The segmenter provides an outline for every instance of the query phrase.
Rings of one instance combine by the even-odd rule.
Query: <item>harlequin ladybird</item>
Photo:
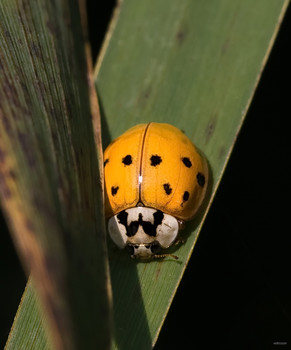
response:
[[[116,245],[121,248],[127,247],[133,257],[144,259],[163,257],[168,254],[158,254],[159,250],[168,248],[175,242],[182,223],[193,218],[205,195],[208,179],[208,170],[207,163],[187,136],[173,125],[152,122],[147,124],[140,124],[130,129],[110,144],[104,152],[105,192],[105,215],[109,218],[108,225],[109,234]]]

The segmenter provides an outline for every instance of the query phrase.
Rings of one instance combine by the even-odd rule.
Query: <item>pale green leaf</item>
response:
[[[230,0],[212,1],[187,0],[183,1],[153,1],[139,2],[132,0],[124,0],[121,5],[119,18],[112,36],[108,42],[101,68],[97,73],[96,83],[103,114],[103,130],[104,146],[127,129],[135,124],[153,121],[171,123],[183,130],[205,154],[209,162],[212,174],[212,181],[209,191],[208,206],[212,200],[268,56],[288,1],[267,0],[247,1]],[[206,212],[206,207],[192,223],[188,223],[186,231],[182,236],[187,242],[172,250],[180,260],[154,261],[148,264],[131,261],[125,251],[120,251],[110,244],[110,263],[114,302],[115,332],[115,349],[149,349],[156,340],[179,283],[192,252]]]

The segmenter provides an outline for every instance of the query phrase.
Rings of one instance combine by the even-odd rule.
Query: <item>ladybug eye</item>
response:
[[[127,245],[126,248],[128,252],[132,255],[134,254],[134,247],[131,245]]]
[[[152,244],[151,247],[151,251],[154,255],[155,254],[159,253],[161,249],[160,245],[156,244]]]

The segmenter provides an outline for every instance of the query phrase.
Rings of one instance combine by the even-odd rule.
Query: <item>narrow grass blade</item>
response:
[[[44,315],[41,310],[38,299],[34,290],[31,280],[29,280],[24,293],[18,309],[18,313],[16,315],[12,330],[10,334],[9,339],[5,347],[5,350],[20,349],[37,349],[48,350],[54,348],[50,345],[45,332],[45,320]]]
[[[40,343],[55,349],[71,349],[108,348],[110,343],[110,290],[105,242],[102,183],[98,162],[91,117],[94,97],[90,92],[87,76],[87,68],[78,2],[71,0],[51,1],[5,0],[0,3],[0,184],[1,203],[15,243],[27,272],[32,274],[33,283],[43,309],[44,319],[43,325],[48,325],[49,343],[44,338]],[[32,289],[28,287],[6,349],[39,349],[36,323],[39,318]]]
[[[209,190],[208,203],[193,223],[189,223],[183,236],[186,242],[173,250],[180,260],[154,261],[146,264],[131,261],[126,253],[110,244],[110,263],[114,302],[115,330],[115,349],[150,349],[155,342],[195,244],[206,210],[213,197],[256,87],[288,3],[288,1],[269,0],[247,1],[230,0],[214,1],[185,0],[177,2],[173,0],[139,2],[132,0],[124,0],[121,5],[120,12],[113,34],[106,44],[107,49],[103,59],[96,70],[96,83],[103,115],[104,146],[127,129],[137,123],[153,121],[171,123],[185,131],[188,135],[207,156],[212,174],[212,183]]]

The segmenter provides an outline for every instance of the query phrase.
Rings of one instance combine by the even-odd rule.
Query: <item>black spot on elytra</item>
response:
[[[167,184],[163,184],[164,189],[167,195],[170,195],[172,191],[172,188],[171,188],[169,183],[165,183]]]
[[[205,183],[205,177],[202,173],[198,172],[196,176],[197,181],[199,185],[199,186],[203,187]]]
[[[182,161],[186,167],[190,168],[192,165],[192,164],[189,158],[188,157],[184,157],[183,156]]]
[[[189,192],[187,191],[185,191],[183,195],[183,199],[184,203],[186,201],[188,201],[189,197]]]
[[[157,226],[161,224],[163,219],[164,215],[161,211],[157,210],[153,215],[154,219],[154,223],[152,224],[151,222],[147,221],[143,221],[143,218],[141,213],[139,213],[138,220],[136,221],[132,221],[128,226],[127,221],[128,213],[125,211],[120,212],[117,216],[117,218],[120,224],[124,225],[126,229],[126,234],[129,238],[133,236],[137,233],[139,226],[142,226],[144,232],[150,236],[156,236],[156,232]]]
[[[152,155],[150,159],[151,162],[151,166],[155,166],[159,165],[162,161],[162,158],[158,155]]]
[[[122,159],[122,163],[127,166],[131,164],[132,164],[132,157],[131,155],[127,155],[123,158]]]
[[[104,168],[106,166],[109,161],[108,157],[106,160],[105,158],[104,164]]]
[[[112,197],[113,195],[114,197],[117,193],[119,189],[119,186],[114,187],[113,185],[111,188]]]

